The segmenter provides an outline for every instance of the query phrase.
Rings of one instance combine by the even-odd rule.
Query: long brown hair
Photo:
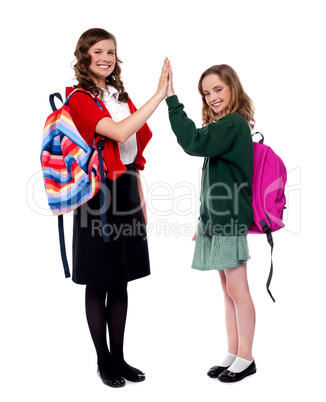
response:
[[[237,74],[231,66],[224,64],[219,65],[215,65],[206,70],[201,76],[199,81],[198,88],[199,92],[202,97],[202,116],[203,126],[211,122],[215,122],[221,117],[210,108],[206,102],[202,87],[202,81],[206,76],[214,74],[219,76],[220,80],[230,87],[231,95],[231,99],[229,104],[223,112],[223,116],[230,113],[239,113],[246,119],[253,130],[255,122],[254,117],[254,106],[252,101],[244,90]]]
[[[109,39],[113,40],[115,48],[116,64],[114,70],[106,79],[106,83],[116,88],[119,92],[119,100],[123,102],[127,102],[129,98],[129,94],[125,91],[121,76],[121,69],[120,65],[122,62],[117,55],[117,43],[114,35],[101,28],[93,28],[84,32],[78,40],[75,52],[76,62],[73,67],[75,72],[75,77],[78,82],[79,83],[73,87],[78,88],[82,88],[91,92],[96,96],[103,97],[103,90],[96,85],[95,82],[96,77],[89,68],[91,61],[91,57],[88,52],[91,46],[103,40]]]

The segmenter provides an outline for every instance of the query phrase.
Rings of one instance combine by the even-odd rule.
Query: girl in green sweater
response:
[[[233,382],[238,381],[256,372],[255,362],[252,355],[252,349],[255,326],[255,311],[247,280],[247,261],[250,259],[246,235],[253,218],[251,183],[252,185],[253,151],[251,129],[254,125],[254,108],[252,102],[245,92],[235,71],[229,65],[218,65],[210,68],[203,73],[199,81],[199,91],[202,98],[202,112],[203,128],[197,128],[192,120],[187,117],[183,107],[174,92],[172,80],[172,68],[169,69],[169,83],[166,101],[168,105],[171,126],[181,147],[190,155],[204,157],[202,179],[200,217],[195,237],[196,243],[192,267],[201,270],[218,270],[224,294],[228,353],[218,366],[211,367],[207,374],[224,382]]]

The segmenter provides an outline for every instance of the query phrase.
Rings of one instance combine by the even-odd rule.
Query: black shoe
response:
[[[213,366],[215,367],[210,368],[208,372],[207,373],[208,376],[212,378],[218,378],[218,377],[224,370],[228,369],[229,365],[228,367],[217,366]]]
[[[121,373],[122,377],[129,381],[134,382],[141,382],[145,380],[146,378],[144,373],[137,369],[134,368],[133,367],[131,371],[128,367],[126,368],[121,368],[121,371],[119,370]]]
[[[110,378],[102,374],[99,367],[98,368],[97,373],[101,379],[104,384],[111,387],[115,388],[119,388],[125,386],[125,381],[121,376],[113,378]]]
[[[127,380],[133,382],[141,382],[145,380],[146,378],[144,373],[136,368],[133,367],[129,365],[124,361],[120,362],[116,360],[115,361],[115,365],[122,377]]]
[[[224,370],[218,377],[219,380],[223,382],[236,382],[241,380],[248,376],[253,374],[256,373],[256,368],[255,361],[253,361],[249,366],[248,368],[241,372],[237,373],[232,372],[228,370]]]
[[[131,373],[125,374],[123,374],[123,377],[127,380],[133,382],[141,382],[145,380],[146,378],[144,373],[140,372],[136,374]]]

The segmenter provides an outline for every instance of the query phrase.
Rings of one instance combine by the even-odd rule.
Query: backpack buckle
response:
[[[263,220],[259,222],[261,226],[264,233],[267,234],[269,231],[270,233],[270,228],[267,224],[265,220]]]
[[[104,140],[102,137],[97,143],[96,145],[98,150],[103,150],[104,148]]]

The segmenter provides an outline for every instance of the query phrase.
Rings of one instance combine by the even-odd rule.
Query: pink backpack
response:
[[[266,233],[268,242],[271,247],[271,256],[273,252],[273,243],[272,232],[276,231],[285,226],[282,220],[285,207],[286,199],[284,192],[287,176],[285,165],[279,156],[268,146],[263,144],[264,138],[261,133],[257,132],[254,134],[260,134],[262,138],[258,143],[253,141],[253,154],[254,158],[253,167],[252,190],[253,197],[252,202],[254,213],[254,219],[249,229],[249,233]],[[269,288],[273,273],[273,264],[271,259],[271,266],[268,280],[266,286],[269,294],[275,303],[275,300],[270,292]]]

